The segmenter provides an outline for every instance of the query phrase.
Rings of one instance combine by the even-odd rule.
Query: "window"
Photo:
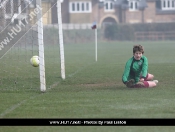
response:
[[[77,3],[77,11],[79,11],[80,10],[79,3]]]
[[[108,10],[108,4],[106,2],[105,7],[105,9]]]
[[[84,5],[84,3],[82,3],[82,8],[81,6],[82,10],[83,12],[85,10]]]
[[[72,3],[72,9],[71,7],[72,11],[75,11],[75,3]]]
[[[105,11],[114,11],[114,9],[113,2],[111,1],[106,1],[105,4]]]
[[[130,11],[134,11],[138,10],[139,0],[128,0],[129,8]]]
[[[172,1],[172,6],[174,9],[175,5],[175,1]]]
[[[91,12],[91,2],[85,1],[87,2],[82,1],[78,1],[76,2],[70,2],[69,5],[69,12],[72,13],[87,13]]]
[[[163,2],[163,8],[167,7],[166,6],[166,2],[164,0]]]
[[[175,10],[175,0],[161,0],[162,10]]]
[[[90,10],[89,7],[89,3],[86,3],[86,9],[87,11]]]

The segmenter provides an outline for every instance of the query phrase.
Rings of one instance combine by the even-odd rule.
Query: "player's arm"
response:
[[[144,55],[144,59],[143,57],[144,61],[142,65],[142,77],[140,78],[146,78],[148,69],[148,61],[146,57]]]
[[[128,80],[127,79],[130,73],[130,69],[132,61],[132,59],[131,59],[129,60],[128,60],[125,66],[124,72],[122,78],[123,83],[125,83],[125,85]]]

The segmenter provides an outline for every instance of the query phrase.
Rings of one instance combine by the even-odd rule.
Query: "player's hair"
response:
[[[138,52],[136,51],[142,52],[143,55],[144,53],[144,49],[142,45],[134,45],[133,48],[133,53]]]

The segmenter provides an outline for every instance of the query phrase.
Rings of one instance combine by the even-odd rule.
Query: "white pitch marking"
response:
[[[14,105],[7,109],[3,112],[0,114],[1,119],[3,117],[14,110],[19,107],[23,104],[26,104],[24,103],[28,100],[24,100]],[[37,97],[39,95],[34,95],[36,96],[32,96],[28,99],[33,99]]]
[[[19,107],[23,104],[25,104],[28,100],[33,99],[43,94],[38,94],[40,95],[31,96],[27,101],[27,99],[20,102],[14,105],[7,109],[3,112],[0,114],[0,118],[2,118],[6,115],[10,113],[15,110],[15,109]],[[73,76],[84,69],[91,65],[95,63],[96,62],[89,64],[84,67],[83,67],[79,69],[73,73],[68,75],[68,77],[72,77]],[[49,88],[47,89],[50,90],[55,87],[60,83],[58,82],[54,84]],[[44,94],[46,94],[45,92]]]

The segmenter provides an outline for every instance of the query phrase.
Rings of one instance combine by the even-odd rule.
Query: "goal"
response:
[[[43,7],[41,0],[35,0],[37,1],[29,0],[1,0],[0,3],[0,39],[0,91],[16,91],[39,90],[45,92],[47,88],[51,88],[56,85],[59,79],[65,79],[64,51],[62,30],[61,9],[61,4],[60,0],[57,0],[56,5],[57,3],[58,28],[43,28],[43,17],[47,16],[46,14],[51,11],[53,5],[48,8]],[[40,63],[38,67],[32,67],[30,63],[30,58],[35,55],[39,56]],[[62,76],[59,78],[60,74]],[[59,57],[60,55],[60,61]]]

